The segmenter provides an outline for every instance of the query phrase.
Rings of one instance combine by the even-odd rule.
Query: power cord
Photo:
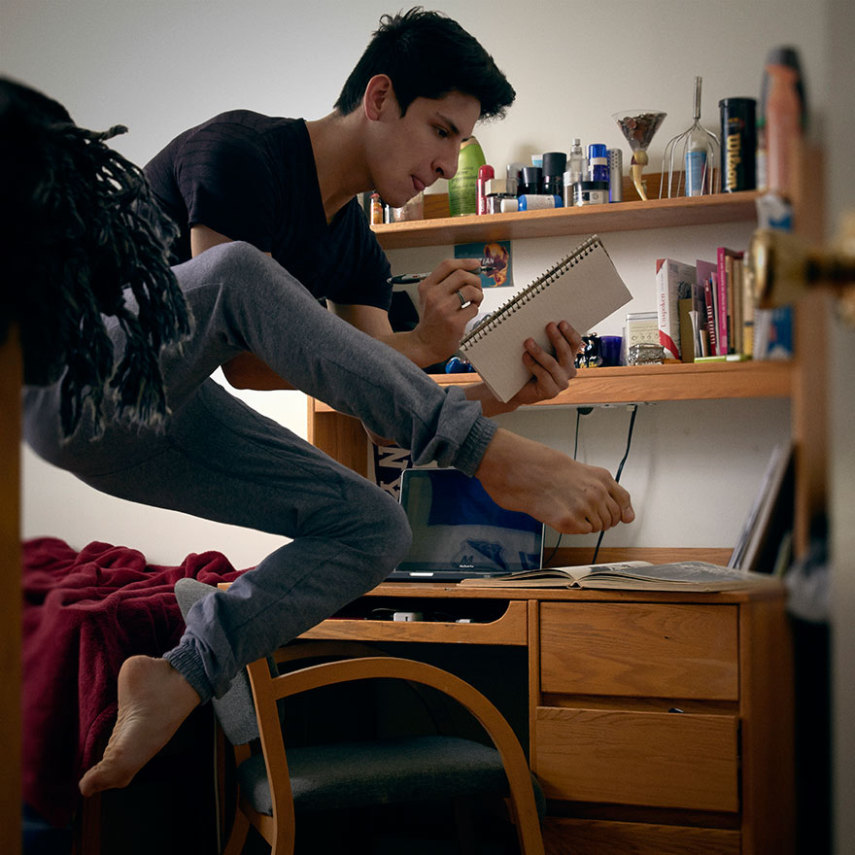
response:
[[[626,448],[623,457],[619,463],[615,477],[615,481],[619,483],[622,472],[630,452],[631,445],[634,429],[634,425],[638,409],[638,405],[634,403],[631,407],[631,415],[628,428]],[[596,563],[600,547],[605,532],[605,528],[600,532],[591,562],[592,564]]]
[[[580,426],[581,416],[590,414],[593,410],[593,407],[578,407],[576,410],[576,421],[573,458],[575,461],[577,458],[580,430]],[[552,551],[544,562],[542,562],[543,566],[548,565],[554,557],[560,545],[564,534],[559,533],[559,537],[553,547]]]

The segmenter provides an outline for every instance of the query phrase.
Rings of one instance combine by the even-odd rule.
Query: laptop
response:
[[[451,581],[480,576],[492,576],[541,567],[545,526],[527,514],[503,509],[492,500],[477,479],[468,477],[453,469],[424,469],[407,469],[402,473],[399,498],[412,530],[413,542],[409,553],[389,577],[389,581]]]

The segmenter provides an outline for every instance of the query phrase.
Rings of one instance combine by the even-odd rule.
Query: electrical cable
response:
[[[615,477],[615,481],[619,483],[622,472],[630,452],[631,445],[634,429],[634,424],[638,409],[638,405],[633,403],[630,420],[628,428],[626,448],[623,457],[619,463]],[[600,530],[600,532],[591,562],[592,564],[596,563],[601,543],[606,529]]]
[[[577,458],[580,430],[580,421],[582,415],[586,415],[592,413],[593,407],[581,407],[576,409],[576,423],[574,444],[573,459],[576,460]],[[558,538],[546,560],[541,562],[543,566],[547,566],[555,556],[562,540],[563,534],[560,532]]]

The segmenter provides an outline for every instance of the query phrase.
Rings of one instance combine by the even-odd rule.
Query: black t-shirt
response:
[[[355,198],[339,211],[330,224],[326,222],[308,130],[303,120],[272,118],[245,110],[226,112],[179,135],[146,165],[145,172],[162,207],[178,224],[182,232],[173,249],[175,263],[190,259],[190,227],[199,223],[235,240],[243,240],[270,254],[315,296],[343,304],[371,305],[388,310],[391,300],[388,262]]]

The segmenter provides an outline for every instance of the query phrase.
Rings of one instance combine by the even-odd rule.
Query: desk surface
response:
[[[524,588],[520,587],[488,588],[464,586],[456,583],[402,582],[385,582],[365,594],[366,597],[479,599],[514,600],[630,601],[634,599],[660,602],[709,602],[713,600],[724,602],[743,602],[754,599],[783,596],[784,585],[770,577],[769,583],[743,589],[717,592],[687,590],[683,592],[643,591],[624,589],[605,590],[553,587]]]

